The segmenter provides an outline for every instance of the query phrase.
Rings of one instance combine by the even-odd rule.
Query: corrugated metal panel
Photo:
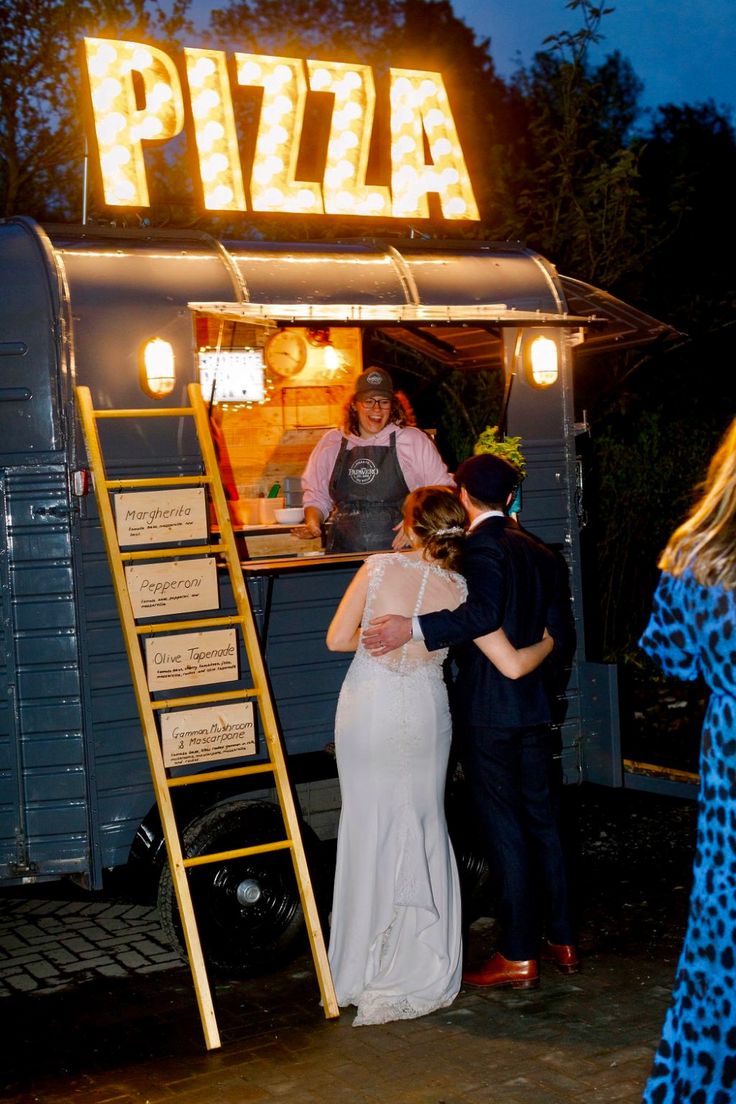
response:
[[[74,599],[70,511],[65,467],[12,471],[6,474],[4,512],[7,529],[7,584],[11,602],[5,632],[5,676],[10,694],[3,695],[6,701],[18,700],[15,709],[4,712],[1,742],[5,747],[4,775],[8,784],[0,821],[0,858],[6,875],[49,877],[71,872],[86,873],[89,863],[88,761],[84,744],[78,649],[78,622]],[[14,755],[8,754],[11,742],[16,743]]]
[[[1,477],[0,482],[0,598],[2,604],[2,622],[0,626],[0,678],[3,691],[0,695],[0,874],[6,873],[9,864],[17,860],[17,833],[19,826],[19,786],[20,772],[16,723],[15,660],[11,627],[12,621],[12,607],[9,566],[9,552],[6,523],[9,519],[6,510],[5,478]]]

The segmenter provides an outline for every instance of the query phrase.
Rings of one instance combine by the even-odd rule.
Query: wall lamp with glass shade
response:
[[[160,338],[156,337],[145,342],[141,349],[139,363],[140,384],[146,394],[155,399],[160,399],[166,397],[173,391],[175,384],[175,359],[172,344]]]
[[[524,351],[524,362],[528,381],[534,387],[542,389],[549,387],[557,381],[559,374],[559,357],[557,341],[542,334],[536,334],[527,340]]]

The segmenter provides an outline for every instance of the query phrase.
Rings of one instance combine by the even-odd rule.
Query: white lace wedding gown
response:
[[[401,649],[382,657],[372,657],[360,644],[340,692],[336,720],[336,749],[342,797],[329,955],[339,1006],[358,1005],[354,1026],[414,1018],[451,1004],[461,984],[461,914],[459,879],[444,815],[444,790],[451,735],[448,702],[441,669],[446,652],[428,653],[422,642],[410,642]],[[387,612],[409,615],[458,606],[466,594],[463,579],[419,558],[417,553],[375,555],[368,559],[368,589],[363,622]]]

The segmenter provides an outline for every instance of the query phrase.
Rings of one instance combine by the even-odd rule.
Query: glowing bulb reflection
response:
[[[393,215],[428,218],[429,210],[427,195],[432,192],[438,195],[443,217],[450,219],[478,219],[479,215],[441,75],[419,71],[391,69],[391,137]],[[430,140],[431,165],[424,162],[424,135]]]

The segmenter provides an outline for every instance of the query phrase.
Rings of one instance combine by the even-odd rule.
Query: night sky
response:
[[[641,99],[642,107],[653,108],[666,103],[701,103],[712,97],[718,108],[736,110],[736,5],[733,0],[611,0],[612,13],[604,18],[601,25],[603,39],[596,53],[601,58],[618,49],[630,62],[645,86]],[[576,31],[582,24],[580,13],[568,9],[564,0],[451,0],[454,11],[482,38],[491,39],[490,52],[500,76],[508,78],[520,62],[528,64],[547,36],[563,30]],[[192,0],[191,11],[196,24],[205,25],[212,8],[224,6],[216,0]]]
[[[602,19],[601,30],[604,37],[598,50],[601,57],[618,49],[631,63],[635,72],[645,85],[641,103],[650,108],[666,103],[700,103],[712,97],[718,107],[736,108],[736,5],[733,0],[612,0],[613,13]],[[482,38],[491,38],[490,52],[500,76],[508,77],[516,67],[518,54],[526,65],[541,47],[545,36],[564,30],[576,31],[582,24],[580,14],[569,10],[562,0],[452,0],[454,11]]]

